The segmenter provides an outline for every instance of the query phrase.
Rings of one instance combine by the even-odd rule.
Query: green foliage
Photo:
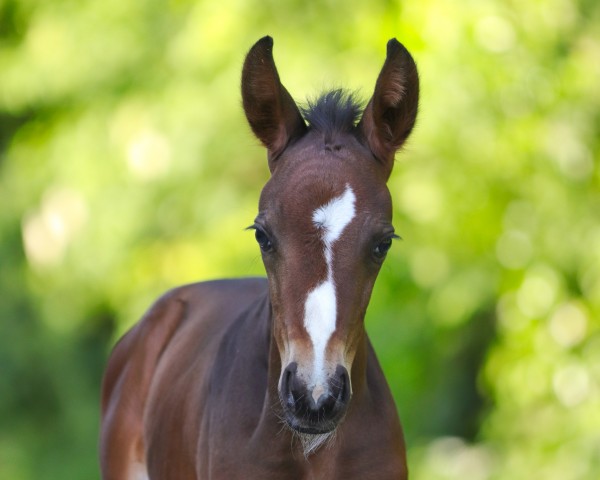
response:
[[[368,97],[384,57],[385,42],[395,35],[416,57],[423,82],[419,123],[389,182],[396,207],[395,226],[405,240],[394,247],[380,275],[366,321],[392,387],[406,430],[412,479],[597,479],[600,475],[600,43],[600,4],[589,0],[483,1],[268,1],[107,0],[100,2],[0,0],[0,478],[19,480],[97,477],[96,442],[102,369],[111,345],[163,290],[182,283],[217,277],[263,274],[263,268],[251,235],[242,230],[254,219],[259,189],[269,176],[264,153],[245,124],[239,98],[239,75],[244,52],[267,32],[275,38],[275,54],[282,79],[297,100],[340,83]]]

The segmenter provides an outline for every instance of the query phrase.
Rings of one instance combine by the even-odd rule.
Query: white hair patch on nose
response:
[[[324,254],[327,266],[327,279],[309,292],[305,303],[304,324],[313,344],[314,357],[312,386],[320,384],[324,371],[323,365],[326,346],[336,327],[337,309],[337,302],[333,272],[333,254],[332,249],[333,245],[340,237],[343,231],[355,216],[355,194],[348,184],[343,194],[333,199],[326,204],[316,209],[313,214],[313,223],[322,230],[322,237],[324,244]]]

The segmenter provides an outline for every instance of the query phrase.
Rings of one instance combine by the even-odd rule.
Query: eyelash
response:
[[[254,224],[246,229],[255,231],[255,238],[260,247],[262,252],[268,253],[273,250],[273,243],[268,234],[258,225]]]
[[[383,260],[386,256],[388,252],[392,245],[392,241],[395,239],[400,239],[399,235],[393,234],[384,238],[376,243],[372,250],[373,256],[378,260]]]

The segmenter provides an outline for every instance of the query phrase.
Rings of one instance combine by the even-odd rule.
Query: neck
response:
[[[358,398],[367,392],[367,369],[368,347],[368,337],[364,327],[361,326],[361,331],[357,343],[356,351],[351,370],[351,378],[353,395],[354,399]]]

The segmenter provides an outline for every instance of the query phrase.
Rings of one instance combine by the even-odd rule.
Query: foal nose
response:
[[[303,433],[325,433],[334,429],[344,413],[351,396],[350,381],[347,369],[339,364],[335,373],[329,377],[324,385],[316,385],[310,388],[297,376],[297,364],[293,362],[287,366],[282,375],[281,390],[282,403],[287,414],[287,420],[291,427]]]

